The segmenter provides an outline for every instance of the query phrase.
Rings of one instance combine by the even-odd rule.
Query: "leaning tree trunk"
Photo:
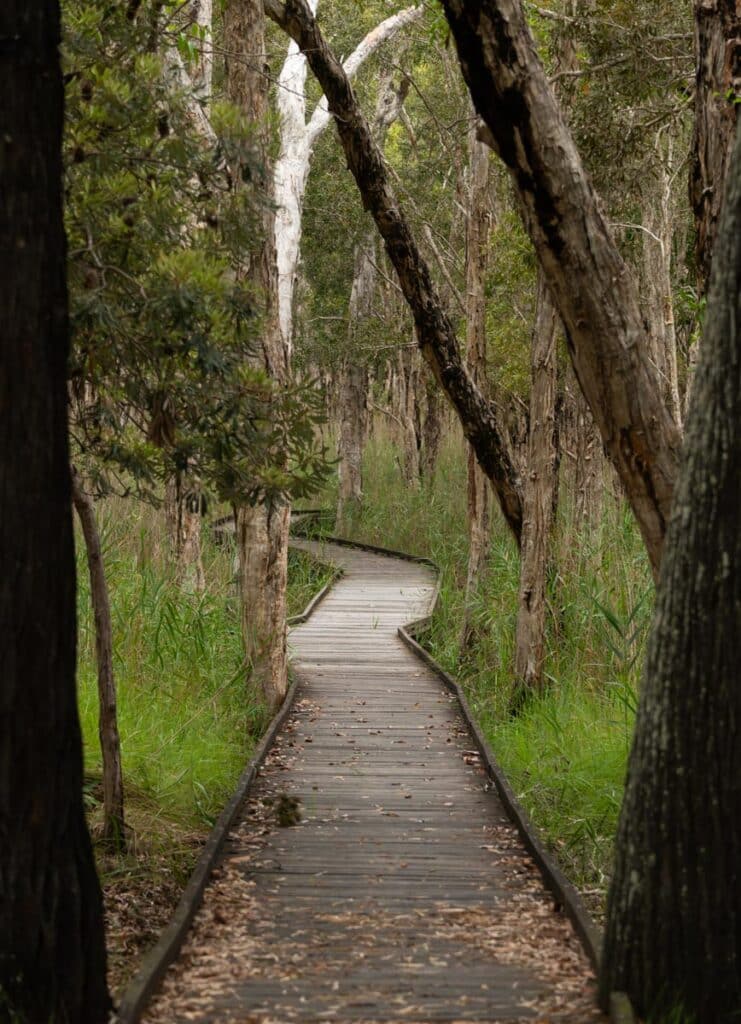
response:
[[[519,600],[516,634],[515,661],[516,704],[522,695],[542,688],[545,657],[546,605],[546,589],[549,554],[559,464],[556,424],[557,374],[557,314],[542,272],[538,276],[538,290],[531,356],[531,389],[529,423],[528,459],[523,498],[523,526]]]
[[[580,384],[604,440],[605,449],[619,473],[640,528],[654,572],[658,571],[677,469],[680,441],[678,428],[661,398],[656,373],[650,362],[646,331],[632,274],[620,254],[540,60],[520,0],[442,0],[456,43],[461,65],[475,105],[488,127],[488,140],[510,169],[528,230],[565,329],[569,352]]]
[[[0,368],[0,483],[3,510],[0,519],[0,645],[3,663],[0,687],[0,1016],[27,1024],[66,1022],[104,1024],[109,1012],[101,894],[84,815],[82,747],[75,688],[76,606],[67,415],[66,375],[69,346],[62,197],[63,84],[59,62],[60,10],[55,0],[5,0],[0,6],[0,85],[4,99],[0,123],[0,321],[2,325]]]
[[[506,522],[519,542],[521,526],[521,505],[520,484],[492,403],[485,399],[472,381],[461,358],[454,326],[442,306],[427,263],[423,258],[393,191],[383,159],[342,66],[330,51],[304,0],[291,0],[285,5],[276,0],[265,0],[265,10],[301,47],[326,96],[347,161],[365,203],[372,215],[386,246],[387,253],[396,271],[402,291],[415,320],[419,348],[458,414],[466,438],[474,448],[479,462],[494,486]]]
[[[474,383],[485,391],[486,357],[486,307],[485,288],[489,249],[489,237],[492,226],[492,203],[488,148],[477,139],[475,117],[469,131],[469,187],[466,232],[466,357],[469,370]],[[469,548],[463,622],[460,640],[461,653],[465,652],[474,642],[473,620],[476,594],[489,551],[489,537],[490,499],[487,479],[476,460],[474,451],[469,444],[467,452],[467,513]]]
[[[733,142],[741,95],[741,7],[736,0],[694,0],[696,57],[695,120],[690,198],[694,212],[697,238],[696,257],[699,294],[703,296],[707,288]]]
[[[736,646],[741,626],[741,320],[741,135],[739,131],[716,245],[702,349],[687,422],[685,448],[660,581],[617,841],[615,870],[610,895],[601,991],[604,1004],[612,990],[626,990],[640,1015],[666,1012],[682,1004],[689,1018],[707,1024],[736,1022],[741,1001],[741,785],[741,748],[737,731],[741,716],[741,667]]]
[[[241,506],[237,511],[237,542],[239,551],[243,634],[247,659],[270,707],[277,708],[287,691],[286,614],[287,567],[290,508],[286,502],[276,499],[261,504]],[[263,8],[260,0],[227,0],[224,13],[224,35],[230,42],[226,60],[226,90],[229,100],[239,106],[257,127],[263,174],[260,186],[269,195],[269,77],[262,72],[267,62]],[[288,352],[282,338],[278,316],[277,277],[273,209],[265,203],[260,234],[252,253],[247,276],[256,293],[262,297],[261,351],[256,360],[274,381],[287,386],[289,379]]]
[[[119,853],[126,849],[121,751],[117,717],[117,703],[113,664],[112,622],[109,597],[102,556],[102,549],[93,500],[83,489],[77,470],[72,467],[72,498],[82,528],[86,550],[95,630],[99,707],[99,740],[101,749],[103,776],[104,839]]]

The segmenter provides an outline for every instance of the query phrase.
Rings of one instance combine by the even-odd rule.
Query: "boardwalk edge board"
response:
[[[475,719],[461,687],[414,638],[431,624],[439,598],[441,586],[441,572],[439,566],[429,558],[332,536],[322,536],[316,541],[354,548],[430,566],[436,572],[436,584],[427,615],[398,629],[398,633],[403,642],[433,671],[456,697],[465,721],[480,753],[488,774],[495,786],[506,810],[516,827],[525,846],[537,864],[547,887],[570,919],[586,953],[595,970],[599,968],[602,944],[602,932],[594,921],[574,885],[569,881],[545,848],[514,792]],[[624,993],[611,993],[609,1018],[612,1024],[639,1024],[628,996]]]
[[[115,1017],[117,1024],[137,1024],[151,998],[159,987],[168,968],[178,956],[194,918],[201,905],[204,892],[229,833],[275,740],[291,710],[302,681],[301,676],[292,669],[294,678],[281,707],[274,717],[239,780],[233,795],[208,837],[171,919],[155,944],[144,956],[138,971],[126,987]],[[289,625],[306,622],[342,573],[338,573],[312,598],[302,613],[287,621]]]

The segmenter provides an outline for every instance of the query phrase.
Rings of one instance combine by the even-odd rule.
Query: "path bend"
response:
[[[292,1021],[439,1022],[565,1022],[583,1024],[603,1019],[594,1008],[592,971],[568,920],[555,911],[539,875],[489,783],[454,699],[396,635],[398,627],[427,613],[435,591],[435,572],[425,565],[322,542],[296,541],[295,545],[344,568],[344,574],[307,621],[290,632],[291,659],[302,680],[297,701],[232,832],[188,940],[144,1019],[154,1024],[181,1021],[281,1024]],[[293,820],[297,800],[299,823],[281,827]]]

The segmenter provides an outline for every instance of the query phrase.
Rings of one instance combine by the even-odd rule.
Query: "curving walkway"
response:
[[[592,1007],[592,975],[569,923],[554,906],[487,779],[457,706],[438,680],[399,640],[396,628],[427,613],[434,590],[434,573],[423,565],[330,544],[296,540],[298,546],[344,567],[345,573],[308,621],[291,632],[292,661],[302,680],[299,697],[230,838],[185,947],[145,1018],[149,1022],[330,1022],[534,1021],[582,1024],[603,1019]]]

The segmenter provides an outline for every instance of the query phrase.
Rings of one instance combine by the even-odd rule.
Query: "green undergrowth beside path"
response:
[[[495,510],[489,567],[475,597],[475,644],[462,655],[460,649],[467,565],[466,466],[461,444],[451,441],[443,451],[434,481],[415,491],[404,487],[394,445],[382,435],[369,443],[364,466],[364,505],[345,530],[351,538],[431,557],[443,571],[439,607],[424,642],[443,667],[459,679],[495,753],[527,811],[597,915],[602,912],[634,718],[636,696],[652,601],[652,584],[641,541],[629,511],[609,493],[600,520],[591,529],[574,529],[566,480],[562,481],[553,573],[549,584],[548,687],[543,695],[528,702],[518,717],[509,715],[519,566],[516,548]]]
[[[243,659],[231,544],[216,546],[203,526],[203,552],[207,589],[202,595],[183,592],[166,563],[166,541],[160,516],[135,502],[110,501],[99,506],[99,520],[112,608],[115,670],[124,774],[128,792],[154,809],[195,827],[209,827],[229,797],[238,775],[269,720],[265,708],[248,685]],[[86,775],[90,778],[89,801],[94,805],[101,762],[97,734],[98,705],[94,630],[84,549],[78,542],[78,697],[84,737]],[[331,576],[332,572],[301,552],[289,552],[289,615],[297,615]]]

